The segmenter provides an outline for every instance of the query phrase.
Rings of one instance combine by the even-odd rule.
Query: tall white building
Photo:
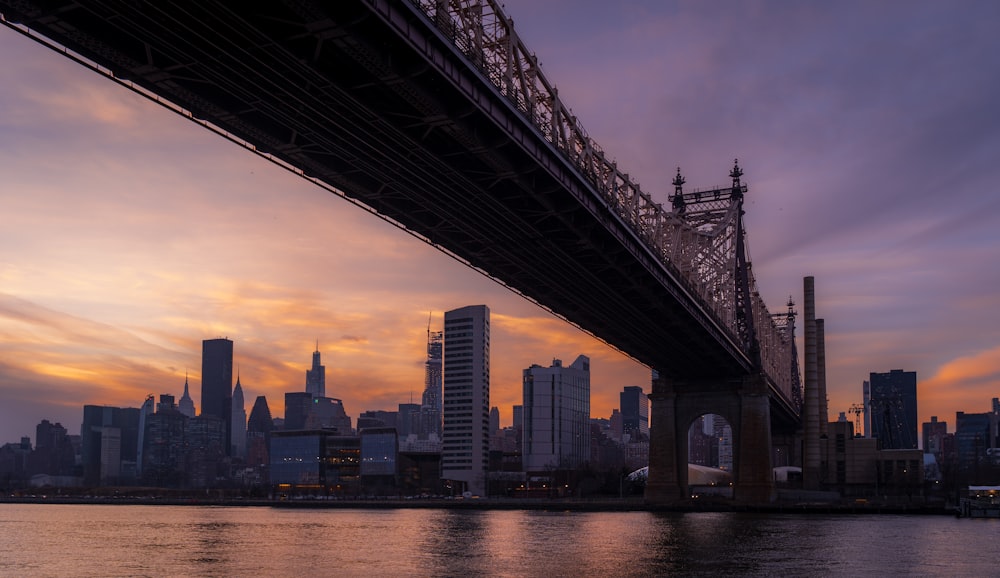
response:
[[[588,356],[581,355],[567,368],[557,358],[548,369],[535,364],[523,371],[523,418],[522,455],[524,470],[528,472],[537,472],[575,468],[590,459],[590,365]]]
[[[446,312],[444,316],[442,380],[443,384],[442,407],[443,419],[442,442],[442,479],[452,481],[454,493],[467,491],[477,495],[485,495],[489,446],[490,411],[489,398],[490,370],[490,314],[487,305],[474,305]]]

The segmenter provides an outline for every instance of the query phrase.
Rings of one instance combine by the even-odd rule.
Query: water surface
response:
[[[957,519],[945,516],[755,514],[741,513],[554,512],[536,511],[419,509],[285,509],[262,507],[0,504],[0,575],[5,576],[465,576],[831,576],[1000,576],[1000,520]]]

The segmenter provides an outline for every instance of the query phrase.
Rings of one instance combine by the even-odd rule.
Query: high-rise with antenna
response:
[[[325,388],[325,367],[321,363],[321,355],[318,348],[318,339],[316,342],[316,349],[313,353],[312,358],[312,368],[306,371],[306,386],[305,391],[312,394],[315,397],[326,397]]]
[[[431,324],[432,314],[429,312],[427,331],[427,359],[425,365],[425,381],[422,399],[422,405],[435,410],[440,414],[441,408],[442,382],[442,351],[443,333],[439,331],[435,332],[431,331]]]

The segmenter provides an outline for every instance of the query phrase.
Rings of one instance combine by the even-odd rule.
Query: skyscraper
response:
[[[425,364],[425,386],[422,397],[422,405],[420,410],[421,418],[419,432],[421,439],[426,439],[432,435],[440,436],[441,432],[442,406],[441,402],[442,390],[442,352],[443,332],[431,332],[428,324],[427,335],[427,358]]]
[[[932,416],[930,422],[924,422],[922,425],[922,448],[925,453],[933,454],[937,460],[939,464],[943,462],[944,454],[944,440],[948,437],[947,422],[939,421],[937,416]]]
[[[421,416],[420,414],[421,406],[417,404],[407,403],[398,404],[396,429],[399,437],[403,439],[412,434],[417,434],[420,428]]]
[[[184,461],[187,451],[185,445],[185,431],[187,423],[190,419],[179,412],[174,405],[170,396],[161,395],[161,401],[156,404],[156,413],[147,416],[143,448],[142,480],[146,484],[164,487],[176,487],[183,484]]]
[[[871,422],[873,437],[878,438],[880,449],[916,449],[918,432],[917,413],[917,389],[916,372],[906,372],[899,368],[886,373],[870,373],[870,392]]]
[[[648,397],[639,386],[627,386],[620,394],[620,405],[623,433],[629,434],[635,439],[648,439],[649,433],[649,410]]]
[[[232,457],[245,458],[247,439],[246,433],[247,415],[245,408],[244,394],[238,375],[232,398],[231,421],[231,440],[230,444]]]
[[[306,392],[310,393],[315,397],[325,397],[325,366],[321,365],[320,353],[318,349],[318,341],[315,349],[317,350],[313,352],[312,359],[312,368],[306,371]]]
[[[177,408],[179,412],[189,418],[193,418],[196,414],[194,402],[189,393],[189,385],[187,375],[185,378],[184,391]]]
[[[138,430],[140,418],[140,410],[136,408],[124,408],[90,405],[85,405],[81,433],[81,454],[85,483],[93,485],[101,483],[120,483],[123,478],[127,478],[130,470],[133,477],[135,473],[135,460],[137,456]]]
[[[225,442],[224,447],[228,450],[230,443],[231,401],[232,391],[233,341],[224,338],[203,340],[201,403],[201,416],[210,416],[219,418],[225,425]]]
[[[490,411],[490,452],[502,451],[503,443],[503,435],[500,426],[500,421],[499,408],[494,406]]]
[[[960,411],[956,413],[955,445],[958,468],[966,473],[974,472],[981,464],[985,463],[986,451],[990,446],[990,428],[992,414],[988,412],[980,413],[968,413]]]
[[[581,355],[568,367],[563,367],[561,360],[555,359],[549,368],[534,365],[523,371],[523,393],[524,423],[522,457],[525,472],[539,472],[556,469],[573,469],[590,459],[590,368],[588,356]]]
[[[431,332],[428,326],[427,337],[427,359],[425,365],[425,386],[422,397],[422,405],[441,410],[442,379],[442,352],[443,332]]]
[[[289,430],[301,430],[306,428],[306,423],[312,408],[314,399],[313,395],[307,392],[286,392],[284,397],[285,401],[285,414],[284,429]]]
[[[269,462],[269,449],[270,435],[273,428],[272,417],[265,396],[257,396],[249,416],[247,428],[247,464],[252,467],[265,470],[261,472],[262,479],[266,477],[266,467]]]
[[[136,475],[137,479],[142,479],[143,456],[143,452],[147,427],[146,427],[148,416],[154,415],[155,409],[155,397],[151,394],[146,397],[140,409],[138,429],[136,468]]]
[[[446,312],[444,316],[443,355],[443,387],[442,478],[453,482],[453,492],[467,491],[480,495],[485,494],[489,447],[489,387],[490,381],[489,352],[490,318],[488,306],[477,304]]]

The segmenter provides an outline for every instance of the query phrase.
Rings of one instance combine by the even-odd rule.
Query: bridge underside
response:
[[[649,475],[646,490],[646,500],[653,503],[666,504],[685,502],[691,496],[688,474],[689,451],[688,444],[689,428],[698,417],[711,413],[722,416],[731,427],[733,436],[734,500],[747,503],[768,503],[775,498],[773,466],[786,464],[775,464],[773,458],[775,445],[782,449],[784,457],[798,454],[796,439],[797,418],[775,402],[764,377],[751,375],[732,379],[682,380],[659,378],[653,381],[651,394]]]
[[[677,428],[696,411],[720,413],[743,432],[741,446],[769,445],[761,419],[785,431],[795,430],[799,412],[752,371],[752,362],[672,268],[662,263],[561,152],[410,2],[387,0],[242,3],[100,0],[0,0],[5,19],[21,24],[110,71],[117,80],[131,82],[368,207],[482,271],[659,372],[661,379],[653,389],[653,428],[672,437],[654,440],[650,472],[654,501],[669,501],[686,486],[686,468],[665,478],[664,451],[687,451]],[[770,498],[770,462],[750,467],[751,451],[738,449],[738,496]],[[676,414],[668,426],[664,412]],[[711,404],[705,396],[719,394]]]
[[[6,19],[20,23],[150,91],[361,202],[660,372],[693,379],[747,374],[750,363],[726,332],[588,185],[562,153],[554,149],[434,27],[406,2],[326,2],[266,3],[75,1],[1,2]]]

